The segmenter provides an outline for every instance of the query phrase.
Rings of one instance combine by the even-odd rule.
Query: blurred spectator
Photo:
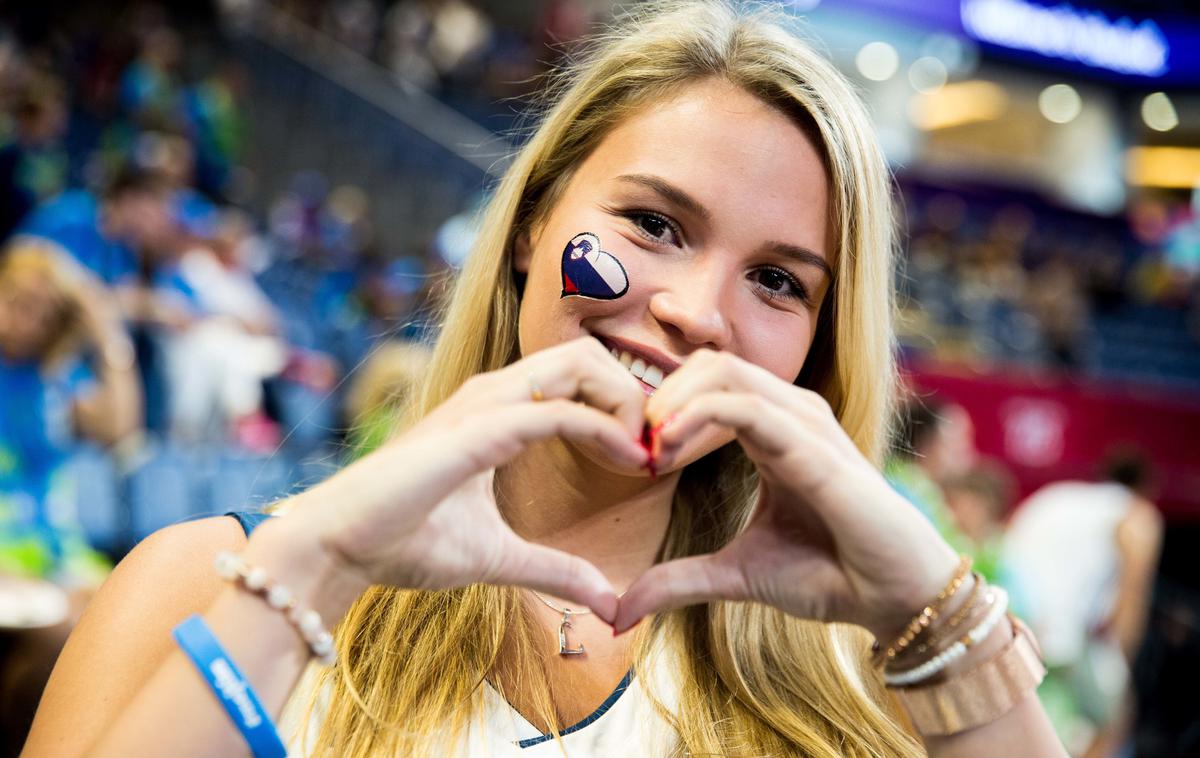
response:
[[[63,83],[47,75],[36,72],[24,83],[13,106],[14,133],[11,141],[0,149],[0,241],[7,238],[26,214],[39,202],[59,193],[65,187],[68,167],[67,155],[61,141],[67,125],[68,108]]]
[[[1006,568],[1002,562],[1004,520],[1014,489],[1013,479],[999,462],[989,461],[978,463],[965,473],[948,478],[944,484],[945,502],[958,530],[969,543],[975,566],[984,576],[994,577],[1001,586],[1009,585]],[[1011,601],[1019,609],[1019,598],[1014,596]]]
[[[966,409],[954,404],[944,404],[932,398],[910,397],[902,406],[899,416],[899,427],[892,454],[885,464],[884,473],[891,486],[922,512],[950,544],[963,553],[972,554],[972,544],[959,528],[947,503],[942,483],[964,476],[974,466],[977,456],[974,441],[974,428]],[[981,571],[988,580],[995,583],[998,578]]]
[[[1028,301],[1033,312],[1040,321],[1051,359],[1055,365],[1066,368],[1076,367],[1080,361],[1079,348],[1080,337],[1088,318],[1087,307],[1080,285],[1080,272],[1063,257],[1056,256],[1037,269],[1030,278]]]
[[[483,77],[483,62],[491,44],[493,32],[491,20],[475,5],[465,0],[399,0],[387,12],[384,19],[384,45],[383,53],[385,64],[404,82],[426,90],[436,91],[444,87],[466,91],[478,86]]]
[[[397,341],[385,341],[378,346],[355,373],[346,400],[347,416],[351,423],[349,442],[351,458],[357,458],[368,453],[387,441],[396,425],[397,419],[420,386],[430,358],[430,349],[424,345]]]
[[[125,70],[120,80],[120,103],[123,110],[140,127],[153,129],[168,127],[176,122],[181,105],[178,68],[181,62],[182,44],[176,31],[168,26],[157,26],[144,34],[138,55]]]
[[[16,233],[42,238],[57,244],[106,283],[112,285],[125,285],[135,281],[143,267],[139,255],[160,255],[174,247],[176,230],[170,207],[170,186],[161,175],[135,169],[127,169],[119,172],[100,197],[85,189],[69,190],[39,206],[21,224]]]
[[[195,151],[194,183],[197,189],[217,197],[227,197],[230,190],[230,176],[241,155],[244,129],[238,103],[243,86],[241,69],[231,63],[225,63],[187,89],[184,94],[184,110],[188,132]]]
[[[227,211],[221,214],[210,240],[194,236],[179,260],[175,275],[189,294],[194,320],[185,328],[166,336],[168,382],[171,390],[171,435],[176,440],[191,443],[216,440],[224,443],[232,434],[251,447],[270,449],[278,442],[278,433],[263,428],[268,423],[263,415],[263,381],[280,373],[287,364],[287,345],[278,337],[279,315],[254,278],[243,257],[251,231],[249,221],[239,212]]]
[[[1141,643],[1162,536],[1162,518],[1150,499],[1152,483],[1146,462],[1135,454],[1116,454],[1106,466],[1106,481],[1098,483],[1067,481],[1044,486],[1019,505],[1006,534],[1003,556],[1026,607],[1027,619],[1037,636],[1050,673],[1039,692],[1064,743],[1076,755],[1108,756],[1124,742],[1133,716],[1128,671]]]
[[[106,563],[87,547],[75,515],[72,487],[64,464],[76,439],[86,439],[114,446],[137,431],[140,420],[140,400],[134,367],[134,355],[114,300],[70,260],[50,250],[25,244],[8,251],[0,265],[0,448],[0,570],[85,585],[99,583],[106,571]],[[91,370],[81,357],[85,350],[93,357]]]

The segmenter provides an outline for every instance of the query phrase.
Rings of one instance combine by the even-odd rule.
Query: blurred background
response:
[[[386,436],[386,417],[420,375],[436,331],[431,314],[472,244],[474,214],[522,133],[523,117],[541,75],[615,9],[599,0],[338,0],[71,3],[46,0],[0,5],[0,610],[0,742],[15,756],[61,640],[113,563],[151,531],[183,519],[260,506],[313,483]],[[1073,755],[1200,755],[1200,723],[1191,686],[1200,678],[1200,218],[1200,12],[1168,0],[799,0],[785,5],[807,35],[855,82],[870,108],[898,182],[903,231],[898,286],[905,389],[899,438],[886,474],[988,577],[1005,585],[1041,640],[1052,672],[1039,692]]]

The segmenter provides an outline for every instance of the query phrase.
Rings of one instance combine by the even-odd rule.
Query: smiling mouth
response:
[[[664,367],[655,363],[648,357],[639,353],[618,346],[608,339],[600,338],[601,341],[614,357],[636,378],[642,383],[648,394],[652,394],[662,383],[666,376],[670,374],[674,367]]]

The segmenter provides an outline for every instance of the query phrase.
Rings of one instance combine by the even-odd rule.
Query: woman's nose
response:
[[[727,277],[711,271],[708,275],[690,276],[682,279],[673,286],[663,288],[651,297],[649,307],[651,314],[669,330],[675,330],[681,339],[698,348],[703,347],[719,350],[728,348],[731,338],[731,329],[722,303]]]

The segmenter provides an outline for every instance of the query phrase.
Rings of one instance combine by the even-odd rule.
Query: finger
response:
[[[551,438],[561,438],[583,443],[595,443],[610,454],[616,462],[638,469],[645,465],[648,455],[637,439],[629,435],[621,423],[611,415],[580,403],[560,399],[503,406],[478,415],[471,423],[460,424],[455,430],[453,444],[462,454],[440,456],[439,460],[450,469],[447,474],[458,483],[470,476],[506,463],[531,444]]]
[[[716,424],[732,430],[741,446],[767,482],[800,496],[832,524],[847,526],[855,521],[857,509],[840,507],[841,498],[829,499],[819,495],[830,492],[829,486],[847,482],[847,457],[835,436],[803,423],[761,396],[747,393],[713,392],[693,398],[659,434],[658,461],[665,467],[669,467],[688,439],[708,424]]]
[[[746,587],[740,571],[736,566],[723,560],[719,553],[674,560],[656,565],[636,580],[620,599],[613,627],[619,633],[630,629],[646,616],[664,611],[713,600],[742,600],[747,598]]]
[[[796,419],[773,403],[760,395],[743,392],[714,391],[693,397],[673,415],[671,423],[666,425],[659,434],[660,458],[665,466],[669,463],[671,454],[705,425],[715,423],[733,430],[746,449],[757,462],[764,457],[781,455],[797,446],[802,430]]]
[[[535,389],[546,399],[564,399],[575,400],[616,416],[631,435],[636,435],[644,424],[646,395],[637,379],[615,359],[599,341],[590,336],[534,353],[497,373],[497,383],[492,403],[509,403],[534,400]]]
[[[827,402],[818,394],[790,383],[767,370],[729,353],[704,350],[696,353],[677,371],[668,378],[647,404],[646,415],[652,425],[656,425],[677,413],[681,407],[696,396],[711,392],[746,392],[760,395],[786,411],[811,422],[819,421],[822,415],[833,417]]]
[[[611,625],[615,619],[618,603],[616,592],[605,576],[591,563],[577,556],[552,548],[522,541],[516,537],[516,545],[510,548],[511,560],[495,579],[495,583],[525,587],[560,598],[590,609],[600,618]]]
[[[363,497],[362,487],[378,481],[380,491],[407,479],[409,500],[431,508],[473,476],[503,465],[533,443],[557,437],[597,446],[619,464],[636,470],[646,465],[648,453],[612,415],[569,400],[551,400],[543,402],[500,406],[472,414],[413,438],[401,438],[360,459],[330,479],[330,483],[345,482],[356,487],[354,497]]]

